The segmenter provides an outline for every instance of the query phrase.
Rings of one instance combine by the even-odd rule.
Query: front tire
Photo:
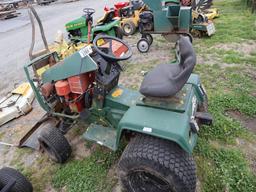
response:
[[[149,41],[145,38],[141,38],[138,42],[137,45],[137,49],[142,53],[147,53],[149,51],[150,45]]]
[[[63,163],[67,161],[71,154],[71,147],[69,143],[65,137],[61,132],[61,131],[56,128],[49,128],[51,129],[46,129],[39,135],[38,140],[40,144],[40,146],[48,155],[50,159],[57,163]]]
[[[10,191],[13,192],[32,192],[33,190],[33,188],[31,184],[27,179],[27,178],[20,173],[14,169],[6,167],[1,169],[0,170],[0,190],[10,182],[10,180],[15,180],[15,184],[14,185],[11,189]]]
[[[122,185],[127,192],[154,192],[158,191],[165,192],[195,192],[196,186],[196,171],[195,164],[192,157],[182,149],[175,143],[155,137],[144,135],[138,135],[130,142],[123,153],[119,163],[119,172]]]

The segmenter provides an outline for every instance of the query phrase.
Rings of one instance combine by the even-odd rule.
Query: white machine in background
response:
[[[32,89],[29,84],[30,83],[23,83],[20,85],[14,90],[5,97],[4,98],[0,100],[0,126],[8,122],[13,119],[17,118],[22,115],[26,114],[32,110],[32,103],[35,97]]]

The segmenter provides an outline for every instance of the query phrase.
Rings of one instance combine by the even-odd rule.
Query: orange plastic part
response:
[[[57,95],[62,96],[66,96],[71,92],[70,87],[68,81],[64,80],[60,80],[62,81],[58,81],[55,83],[55,87],[57,94]]]
[[[68,82],[70,86],[70,89],[72,93],[81,94],[83,94],[87,89],[89,85],[89,73],[84,73],[86,74],[82,74],[68,78]]]

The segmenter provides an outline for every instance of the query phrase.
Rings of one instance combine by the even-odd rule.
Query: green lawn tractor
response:
[[[41,129],[36,138],[40,146],[49,156],[53,160],[59,163],[64,163],[69,157],[72,149],[64,135],[71,127],[69,125],[75,121],[90,124],[83,136],[86,139],[107,147],[112,150],[117,150],[120,145],[122,138],[129,138],[129,142],[122,155],[119,162],[119,175],[124,189],[130,192],[159,191],[194,192],[196,187],[196,167],[192,155],[193,149],[196,144],[201,124],[211,125],[212,121],[211,115],[207,111],[207,96],[198,75],[191,73],[196,63],[196,56],[189,38],[181,35],[176,45],[176,61],[172,63],[159,65],[146,74],[139,91],[128,89],[118,84],[119,78],[122,68],[119,61],[128,59],[133,55],[130,46],[120,39],[104,35],[99,35],[93,40],[93,45],[89,45],[60,62],[55,53],[48,53],[34,59],[24,67],[27,78],[33,89],[40,105],[47,113],[44,121],[53,121],[52,127]]]
[[[122,31],[119,26],[120,24],[120,19],[115,17],[114,11],[110,10],[104,14],[104,15],[97,23],[97,25],[93,26],[93,18],[92,16],[95,12],[95,10],[91,8],[85,8],[84,10],[83,8],[84,15],[79,18],[67,23],[65,26],[70,40],[76,42],[80,42],[91,43],[98,33],[99,34],[106,34],[110,36],[114,36],[119,38],[122,39]]]

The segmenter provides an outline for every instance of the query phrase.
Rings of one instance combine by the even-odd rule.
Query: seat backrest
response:
[[[196,56],[193,48],[189,38],[181,36],[179,40],[177,46],[177,62],[172,64],[161,64],[157,66],[145,76],[140,88],[140,92],[145,96],[154,97],[171,97],[178,93],[182,88],[185,84],[189,78],[193,70],[196,63]]]
[[[103,24],[108,23],[113,20],[114,16],[115,18],[115,13],[114,9],[110,9],[109,11],[105,12],[104,16],[98,21],[99,24]]]
[[[178,43],[179,47],[180,55],[180,62],[179,64],[182,70],[181,71],[176,77],[174,77],[176,82],[180,85],[182,84],[182,86],[186,83],[192,72],[196,64],[196,55],[194,49],[190,40],[189,37],[187,37],[181,36]]]

